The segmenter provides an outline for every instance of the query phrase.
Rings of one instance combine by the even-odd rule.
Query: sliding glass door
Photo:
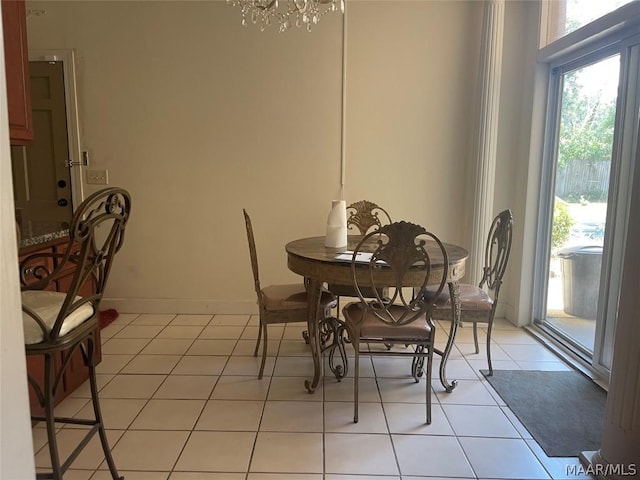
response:
[[[570,56],[551,65],[539,226],[535,321],[541,328],[598,371],[606,375],[610,367],[619,288],[624,232],[626,228],[630,187],[629,182],[638,135],[638,78],[639,38],[631,38],[586,54]]]

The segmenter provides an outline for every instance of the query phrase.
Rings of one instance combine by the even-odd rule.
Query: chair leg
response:
[[[433,354],[433,345],[428,347],[427,365],[425,378],[426,388],[426,424],[430,425],[432,421],[432,395],[431,391],[432,385],[432,376]]]
[[[358,396],[359,390],[359,355],[360,357],[359,348],[359,341],[352,341],[354,349],[354,423],[358,423],[359,420],[358,415],[358,406],[359,400]]]
[[[493,375],[493,372],[491,356],[491,335],[492,329],[493,319],[490,319],[490,320],[487,327],[487,332],[486,347],[487,357],[489,372],[489,376]]]
[[[256,357],[257,356],[261,340],[263,327],[264,327],[262,319],[260,319],[258,334],[258,335],[254,351],[254,357]]]
[[[95,372],[95,366],[93,346],[93,341],[91,338],[89,342],[87,358],[88,357],[89,380],[90,384],[91,396],[95,419],[98,429],[100,440],[106,461],[113,480],[124,480],[124,478],[118,474],[108,441],[99,403],[97,384]]]
[[[267,331],[267,325],[262,323],[260,330],[265,330],[262,332],[263,342],[263,347],[261,364],[259,372],[258,379],[262,379],[267,355],[268,338]]]
[[[51,461],[52,475],[53,480],[62,480],[62,472],[59,455],[56,437],[54,409],[55,392],[53,390],[55,382],[54,375],[55,377],[54,360],[52,354],[44,354],[44,412],[50,457]]]
[[[479,354],[478,334],[477,329],[477,324],[475,321],[473,324],[473,332],[475,349],[475,353],[478,354]]]

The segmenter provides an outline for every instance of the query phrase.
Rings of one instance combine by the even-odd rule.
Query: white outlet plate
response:
[[[108,185],[108,170],[104,169],[87,169],[86,172],[86,184],[91,184]]]

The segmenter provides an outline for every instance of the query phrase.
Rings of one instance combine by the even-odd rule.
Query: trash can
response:
[[[564,300],[564,312],[571,315],[587,319],[597,319],[597,310],[602,252],[602,246],[592,246],[579,246],[567,247],[559,251],[558,257],[562,259],[563,292]]]

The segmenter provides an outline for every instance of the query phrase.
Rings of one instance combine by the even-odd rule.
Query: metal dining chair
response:
[[[23,320],[26,355],[44,357],[44,381],[29,376],[28,380],[45,415],[31,415],[32,421],[45,421],[52,472],[38,473],[37,478],[62,480],[63,475],[94,435],[98,433],[109,471],[114,480],[120,479],[109,446],[100,408],[95,372],[98,343],[96,333],[99,327],[99,308],[115,255],[122,248],[125,228],[130,216],[131,199],[128,192],[120,188],[111,187],[97,192],[86,198],[74,213],[69,230],[70,241],[64,253],[40,252],[26,257],[20,264]],[[85,365],[88,369],[93,418],[87,419],[61,417],[53,415],[55,398],[65,379],[64,375],[76,351],[80,351]],[[78,444],[64,461],[61,460],[56,439],[56,426],[60,423],[89,427]],[[66,276],[71,268],[73,275],[66,293],[46,290],[62,276]],[[79,296],[79,291],[91,290],[89,295]]]
[[[464,323],[472,323],[475,348],[475,353],[479,354],[477,323],[487,323],[486,347],[489,375],[493,375],[493,368],[491,358],[491,334],[503,276],[506,270],[512,243],[513,216],[511,211],[507,209],[499,213],[492,222],[487,238],[484,255],[484,265],[481,278],[478,285],[464,284],[459,284],[460,321]],[[436,300],[437,309],[433,312],[433,318],[438,320],[452,321],[453,316],[449,291],[445,290],[439,294]],[[432,296],[436,293],[429,290],[427,296]]]
[[[259,331],[253,356],[257,356],[262,338],[262,358],[258,378],[262,378],[266,361],[268,342],[268,325],[301,322],[308,323],[308,313],[307,290],[304,284],[283,284],[261,287],[259,276],[259,269],[255,242],[251,220],[246,210],[243,209],[254,283],[259,310]],[[331,316],[331,310],[335,305],[335,298],[329,291],[323,291],[320,300],[320,307],[326,317]],[[309,342],[307,331],[303,333],[304,342]]]
[[[385,209],[370,201],[366,200],[360,200],[347,206],[347,226],[348,234],[357,234],[363,236],[370,232],[378,229],[382,226],[391,223],[391,217]],[[353,297],[357,296],[353,286],[330,283],[327,287],[336,297],[336,309],[340,313],[340,296]],[[372,298],[376,295],[370,290],[363,288],[362,292],[367,296]]]
[[[406,222],[398,222],[383,226],[377,230],[365,235],[354,251],[351,263],[352,279],[359,301],[347,304],[343,310],[345,326],[354,349],[354,422],[358,422],[359,365],[360,355],[402,356],[413,357],[412,374],[416,382],[425,365],[426,403],[426,423],[431,424],[431,377],[436,327],[430,316],[435,309],[434,301],[424,295],[427,285],[431,284],[436,298],[443,290],[448,278],[448,256],[445,247],[437,237],[418,225]],[[364,344],[383,344],[389,349],[361,348]],[[363,263],[356,258],[360,252],[366,252],[371,258]],[[364,287],[371,287],[375,295],[372,299],[362,293]],[[415,349],[400,348],[396,350],[389,348],[396,345],[411,346]],[[437,268],[433,266],[434,256],[440,260]],[[377,294],[386,286],[387,296]]]

